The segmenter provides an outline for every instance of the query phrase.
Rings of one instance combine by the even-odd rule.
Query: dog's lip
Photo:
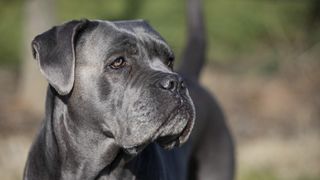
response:
[[[172,148],[174,146],[178,146],[184,142],[181,141],[182,137],[183,136],[187,133],[185,133],[187,130],[188,124],[191,124],[188,122],[186,126],[181,133],[175,135],[171,135],[160,137],[158,138],[156,142],[165,148],[168,149]]]
[[[160,137],[161,133],[160,129],[167,125],[177,114],[176,112],[181,109],[184,108],[188,109],[189,107],[185,103],[185,101],[182,101],[179,105],[172,109],[165,121],[159,126],[154,135],[150,140],[142,144],[138,145],[125,146],[123,147],[125,151],[126,152],[130,154],[136,154],[143,150],[147,145],[153,142],[157,142],[160,146],[166,149],[172,149],[173,147],[181,145],[187,141],[194,124],[194,117],[190,117],[190,115],[188,115],[187,119],[188,119],[186,124],[182,131],[179,133],[175,135],[171,135]]]
[[[191,131],[193,127],[194,123],[194,119],[191,118],[193,117],[188,117],[188,120],[185,126],[182,131],[178,134],[174,135],[171,135],[160,137],[155,141],[164,148],[166,149],[170,149],[176,146],[180,146],[181,145],[187,141],[191,133]],[[170,121],[170,118],[169,119]]]
[[[158,139],[162,139],[163,142],[164,143],[168,141],[166,140],[165,142],[165,138],[159,138],[159,137],[162,132],[159,130],[167,124],[170,120],[171,119],[177,114],[173,113],[175,112],[182,107],[181,106],[180,104],[179,106],[175,107],[169,114],[168,118],[166,118],[166,121],[165,121],[160,125],[156,131],[156,132],[153,136],[149,141],[142,144],[136,145],[137,144],[131,145],[123,146],[124,151],[129,154],[137,154],[143,150],[148,144],[154,141],[158,142]],[[179,137],[175,137],[171,142],[174,140],[175,140]],[[162,142],[161,143],[158,144],[161,144]]]
[[[183,144],[187,141],[190,134],[189,132],[190,132],[193,126],[193,125],[192,121],[188,121],[188,122],[182,131],[182,132],[176,135],[166,136],[158,138],[156,142],[161,146],[166,149],[171,149],[176,146],[179,146]]]
[[[162,146],[166,147],[167,146],[173,143],[177,143],[176,142],[178,139],[180,135],[181,134],[176,134],[178,135],[172,135],[160,137],[155,141]]]
[[[149,143],[150,142],[146,142],[144,143],[139,145],[133,146],[123,147],[124,151],[128,154],[134,155],[137,154],[143,150]]]
[[[180,134],[179,138],[178,141],[179,139],[179,144],[182,144],[186,142],[190,135],[194,125],[194,121],[192,118],[190,121],[189,119],[186,125]]]

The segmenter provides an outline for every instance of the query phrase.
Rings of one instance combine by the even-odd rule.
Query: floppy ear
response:
[[[41,72],[45,77],[48,81],[50,85],[54,87],[57,92],[61,95],[67,95],[72,90],[74,82],[75,60],[75,43],[77,35],[82,28],[88,23],[88,20],[83,20],[79,21],[75,20],[66,23],[60,26],[56,26],[45,32],[35,37],[32,43],[32,49],[34,58],[37,60],[40,67]]]

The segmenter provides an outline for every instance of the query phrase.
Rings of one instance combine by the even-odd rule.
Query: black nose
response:
[[[159,83],[159,87],[165,90],[168,90],[172,92],[180,92],[180,91],[185,89],[185,85],[182,78],[180,76],[176,75],[167,75],[167,76],[162,78],[158,83]]]

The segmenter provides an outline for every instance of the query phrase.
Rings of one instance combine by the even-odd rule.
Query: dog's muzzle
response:
[[[176,146],[179,146],[187,141],[191,133],[194,124],[195,116],[195,112],[193,104],[191,99],[189,95],[188,96],[188,91],[183,80],[179,75],[175,74],[169,74],[158,81],[158,87],[164,90],[167,90],[169,94],[173,95],[176,102],[178,101],[178,105],[169,115],[167,119],[164,124],[160,127],[156,141],[161,146],[166,149],[170,149]]]
[[[159,132],[160,134],[156,140],[156,142],[164,148],[167,149],[171,149],[174,147],[179,146],[185,143],[188,139],[192,131],[195,119],[195,115],[193,106],[185,105],[183,105],[177,109],[173,112],[170,115],[167,121],[161,128]]]

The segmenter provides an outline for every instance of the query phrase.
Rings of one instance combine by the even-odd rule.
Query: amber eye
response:
[[[126,62],[124,57],[120,56],[121,57],[117,57],[110,65],[111,68],[113,69],[117,69],[121,68],[125,66]]]

